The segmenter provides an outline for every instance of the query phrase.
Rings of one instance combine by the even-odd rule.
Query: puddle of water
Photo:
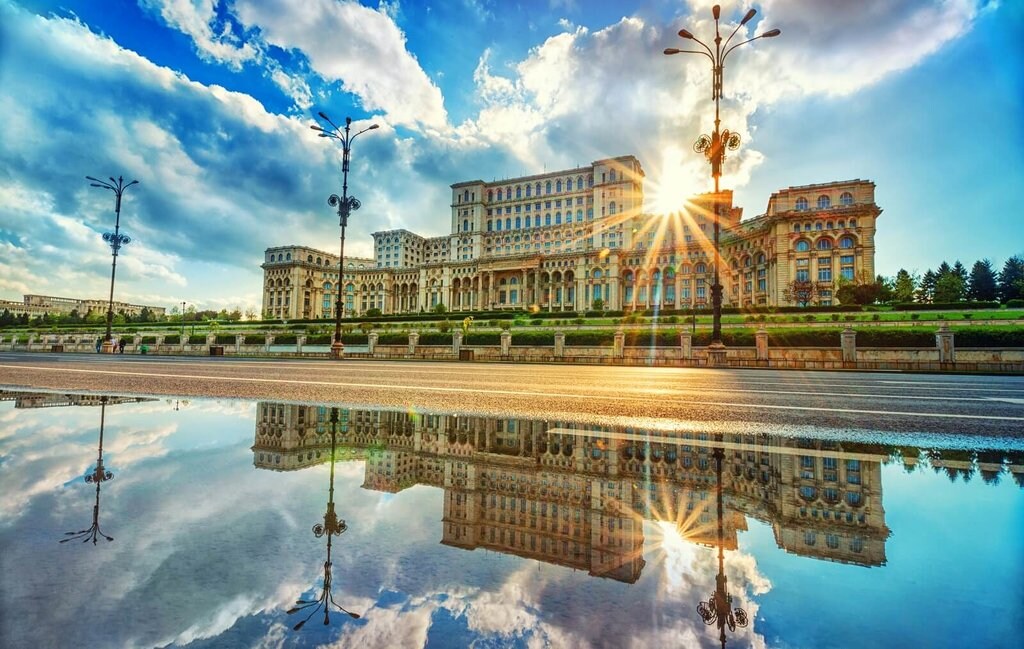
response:
[[[600,430],[561,422],[261,402],[154,399],[50,394],[0,393],[0,611],[0,646],[105,646],[285,647],[330,644],[357,647],[562,646],[566,647],[681,646],[780,647],[1017,647],[1024,622],[1024,442],[1004,439],[996,448],[972,448],[966,438],[942,440],[926,448],[880,434],[870,441],[771,435],[655,432],[615,427]]]

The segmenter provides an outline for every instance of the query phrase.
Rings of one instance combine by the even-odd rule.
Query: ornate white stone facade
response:
[[[713,265],[712,243],[714,195],[697,195],[679,213],[655,215],[642,212],[644,171],[634,156],[597,160],[589,166],[489,183],[477,180],[452,184],[450,235],[426,238],[403,229],[375,232],[373,259],[346,259],[346,315],[358,315],[377,308],[384,314],[429,311],[441,303],[450,311],[515,310],[586,311],[599,299],[604,309],[679,309],[710,306]],[[723,301],[727,306],[786,305],[785,288],[797,278],[819,283],[817,303],[830,304],[840,278],[855,280],[874,278],[874,226],[881,211],[875,203],[873,182],[852,180],[791,187],[772,194],[765,214],[741,222],[742,209],[732,206],[732,192],[720,192]],[[337,293],[337,256],[308,247],[289,246],[267,249],[264,264],[264,315],[279,318],[331,318]]]

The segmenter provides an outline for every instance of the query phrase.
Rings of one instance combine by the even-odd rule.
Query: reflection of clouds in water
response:
[[[16,442],[42,459],[39,467],[17,464],[23,509],[17,536],[3,529],[5,583],[20,584],[20,592],[0,591],[0,602],[13,622],[0,631],[0,645],[55,645],[72,636],[91,646],[209,644],[250,635],[263,638],[252,645],[270,648],[306,644],[322,636],[342,647],[424,646],[428,638],[444,642],[447,626],[457,626],[465,636],[503,645],[595,647],[605,646],[707,644],[711,636],[696,614],[696,603],[713,592],[716,563],[712,550],[691,545],[656,566],[653,557],[636,584],[629,585],[556,566],[480,549],[472,552],[441,545],[442,491],[421,484],[393,495],[362,489],[364,466],[359,460],[335,465],[338,514],[349,522],[350,530],[335,541],[334,592],[337,602],[365,616],[357,622],[336,623],[318,634],[291,631],[285,611],[301,594],[319,590],[325,549],[309,528],[322,518],[327,499],[328,465],[290,473],[252,469],[251,438],[226,446],[165,450],[173,430],[190,428],[198,445],[210,417],[197,429],[182,410],[170,421],[148,429],[121,420],[109,429],[105,451],[119,467],[117,480],[104,487],[101,522],[117,540],[101,549],[57,547],[56,538],[88,518],[92,507],[84,483],[64,486],[63,475],[79,480],[82,467],[94,461],[99,409],[65,409],[64,429],[43,426],[39,413],[31,413]],[[755,620],[756,608],[744,593],[769,588],[751,557],[732,552],[727,555],[730,589]],[[759,640],[748,630],[733,635],[738,646]],[[52,597],[51,610],[31,606],[32,597]],[[77,457],[63,457],[72,448]]]

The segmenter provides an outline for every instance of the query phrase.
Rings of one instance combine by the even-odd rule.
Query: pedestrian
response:
[[[125,339],[121,338],[118,342],[119,353],[124,355],[124,350],[127,344]]]
[[[101,338],[97,338],[96,341],[95,347],[96,351],[96,353],[100,353],[102,344]]]

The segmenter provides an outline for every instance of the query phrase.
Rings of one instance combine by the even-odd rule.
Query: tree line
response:
[[[841,304],[907,303],[938,304],[965,302],[999,302],[1006,304],[1013,300],[1024,300],[1024,257],[1015,255],[1006,260],[1001,270],[997,272],[992,261],[985,259],[975,261],[969,271],[958,259],[952,266],[945,260],[935,270],[929,269],[922,274],[901,268],[894,277],[877,276],[873,281],[868,278],[859,278],[854,281],[840,279],[833,298]],[[787,299],[802,306],[810,305],[828,286],[819,282],[804,280],[794,280],[783,290]]]

